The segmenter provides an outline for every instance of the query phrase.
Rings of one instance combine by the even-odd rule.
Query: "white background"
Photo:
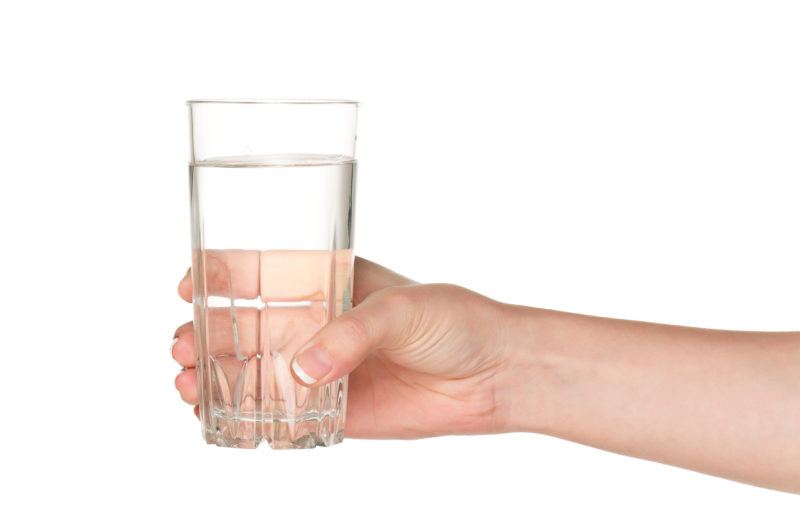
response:
[[[580,312],[709,327],[776,330],[800,328],[800,216],[797,181],[800,174],[800,13],[795,3],[765,1],[575,2],[170,2],[8,2],[0,10],[0,115],[3,326],[1,490],[3,529],[173,530],[384,530],[532,529],[541,530],[798,530],[800,498],[610,454],[538,435],[455,437],[409,442],[347,440],[339,447],[304,452],[234,451],[203,445],[197,421],[172,387],[177,366],[168,354],[173,329],[192,315],[174,291],[189,262],[186,99],[194,97],[327,97],[360,99],[357,252],[421,281],[457,282],[501,300]]]

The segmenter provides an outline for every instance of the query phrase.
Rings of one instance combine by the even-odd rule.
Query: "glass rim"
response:
[[[224,99],[205,98],[203,99],[191,99],[186,101],[186,105],[205,104],[239,104],[286,105],[309,104],[317,105],[322,104],[328,104],[353,105],[358,106],[359,102],[355,100],[337,99],[306,99],[254,98],[232,99],[222,98]]]

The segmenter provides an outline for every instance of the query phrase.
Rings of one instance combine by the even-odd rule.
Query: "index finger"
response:
[[[204,252],[195,251],[194,264],[198,266],[198,274],[204,277],[207,294],[240,299],[252,299],[258,296],[259,286],[259,252],[246,250],[208,250]],[[178,292],[181,298],[188,302],[192,302],[193,295],[192,268],[190,268],[179,283]]]
[[[192,274],[201,275],[207,296],[219,296],[231,299],[259,299],[263,302],[274,301],[325,301],[332,297],[341,298],[353,270],[352,250],[343,249],[331,251],[301,250],[274,250],[266,251],[244,250],[209,250],[195,253],[194,262],[197,272],[188,271],[179,283],[178,292],[185,301],[191,302],[193,297]]]

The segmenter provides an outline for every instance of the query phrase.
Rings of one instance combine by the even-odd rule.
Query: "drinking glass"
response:
[[[326,323],[351,307],[353,267],[352,245],[356,164],[355,155],[357,102],[341,100],[189,100],[191,152],[190,173],[193,299],[198,392],[203,436],[208,443],[226,447],[254,448],[264,439],[273,448],[305,448],[342,442],[346,410],[347,376],[320,387],[299,386],[290,371],[293,355]]]

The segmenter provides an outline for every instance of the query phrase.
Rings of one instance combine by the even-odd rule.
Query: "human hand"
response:
[[[411,438],[450,434],[490,433],[503,430],[504,413],[499,412],[497,393],[503,368],[507,366],[505,345],[505,306],[478,294],[457,286],[441,284],[421,285],[367,260],[356,258],[353,296],[354,308],[332,321],[317,333],[295,357],[292,368],[295,379],[302,385],[320,386],[350,373],[346,427],[347,436],[370,438]],[[176,385],[184,401],[196,405],[198,401],[195,365],[195,344],[193,324],[188,322],[177,329],[171,355],[186,369],[176,377]],[[192,299],[191,276],[188,272],[179,285],[179,294],[186,302]]]
[[[294,332],[315,330],[320,317],[309,314],[278,315],[282,353],[298,353],[279,375],[291,385],[321,386],[350,373],[345,431],[349,437],[398,438],[519,431],[539,432],[610,450],[800,494],[798,438],[800,427],[791,415],[800,405],[796,384],[800,378],[800,332],[765,333],[700,329],[601,318],[502,304],[460,287],[440,284],[420,285],[372,262],[355,258],[354,308],[331,321],[302,345],[307,336]],[[191,322],[178,327],[172,355],[185,369],[175,380],[183,400],[197,404],[193,327]],[[255,320],[243,307],[238,355],[251,358],[257,351]],[[243,266],[243,259],[258,262],[256,254],[235,253],[225,258],[236,275],[227,279],[258,279],[258,268]],[[254,282],[241,282],[228,285],[230,293],[252,298],[259,295]],[[216,341],[231,344],[230,315],[221,315],[229,330],[214,327]],[[267,287],[271,292],[293,287],[297,270],[282,268],[288,282]],[[180,296],[191,302],[191,282],[188,273],[179,286]],[[230,344],[216,347],[230,354]]]

